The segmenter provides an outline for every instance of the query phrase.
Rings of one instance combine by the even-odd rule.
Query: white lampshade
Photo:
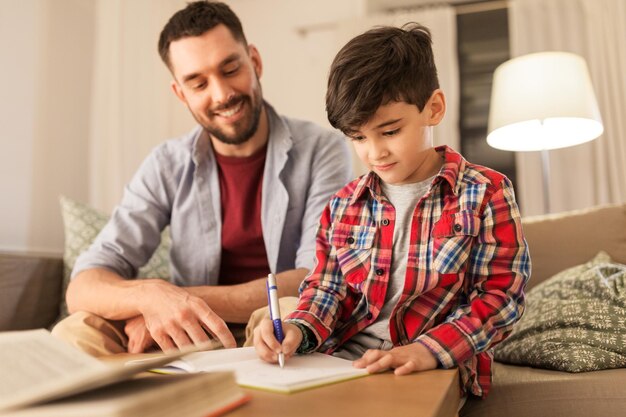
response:
[[[583,58],[575,54],[563,52],[541,52],[522,56],[509,60],[498,67],[494,74],[489,116],[487,141],[490,146],[503,150],[518,151],[532,151],[556,149],[580,144],[595,139],[603,133],[603,125],[587,67]]]

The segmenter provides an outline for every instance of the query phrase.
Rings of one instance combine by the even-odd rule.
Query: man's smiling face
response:
[[[234,38],[226,26],[220,24],[201,35],[182,38],[171,43],[169,56],[171,67],[175,80],[172,86],[176,94],[187,106],[198,123],[214,138],[226,144],[239,145],[248,141],[257,130],[263,105],[262,93],[259,79],[262,67],[258,51],[252,46],[247,46]]]

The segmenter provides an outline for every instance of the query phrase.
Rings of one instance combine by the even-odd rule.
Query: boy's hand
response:
[[[284,338],[282,346],[275,337],[272,320],[265,318],[254,331],[254,347],[259,357],[263,360],[270,363],[277,363],[278,359],[278,353],[282,352],[287,359],[293,355],[299,346],[303,338],[303,334],[297,326],[283,322],[283,328]]]
[[[388,351],[376,350],[370,349],[359,359],[354,361],[353,365],[358,368],[366,368],[369,373],[381,372],[390,369],[395,369],[394,375],[406,375],[413,372],[433,369],[437,368],[438,362],[435,357],[426,347],[419,343],[413,343],[405,346],[396,347]]]

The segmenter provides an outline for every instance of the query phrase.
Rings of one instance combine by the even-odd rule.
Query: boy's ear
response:
[[[428,124],[431,126],[435,126],[439,124],[443,118],[445,114],[446,108],[446,101],[444,93],[441,89],[436,89],[432,94],[425,107],[429,110],[429,117]]]

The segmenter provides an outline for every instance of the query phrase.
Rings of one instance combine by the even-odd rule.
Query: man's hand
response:
[[[303,338],[303,334],[298,327],[292,324],[283,322],[284,339],[282,344],[275,338],[273,324],[270,319],[264,319],[254,331],[254,346],[258,356],[263,360],[267,362],[274,363],[278,362],[278,353],[283,353],[286,359],[291,358],[299,346]]]
[[[139,315],[126,321],[124,331],[128,338],[128,353],[142,353],[155,344],[155,342],[147,328],[143,316]]]
[[[413,372],[433,369],[437,368],[438,362],[433,354],[424,346],[420,343],[413,343],[405,346],[396,347],[388,351],[376,350],[370,349],[359,359],[354,361],[353,365],[358,368],[366,368],[369,373],[381,372],[390,369],[395,369],[394,375],[406,375]]]
[[[198,345],[209,341],[208,333],[215,336],[226,348],[236,347],[235,339],[224,321],[200,298],[191,294],[185,290],[162,280],[145,280],[145,285],[141,290],[140,310],[144,318],[146,327],[154,341],[165,351],[184,347],[193,344]]]

